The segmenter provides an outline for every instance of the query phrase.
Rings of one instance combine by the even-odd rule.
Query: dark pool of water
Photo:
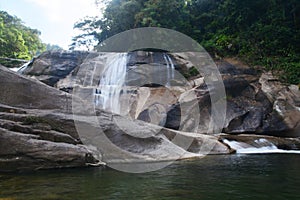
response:
[[[107,199],[117,200],[122,199],[138,199],[151,200],[164,199],[168,200],[189,199],[218,199],[223,200],[230,199],[274,199],[300,200],[300,155],[290,154],[270,154],[268,155],[239,155],[217,156],[208,156],[200,160],[186,161],[179,161],[161,170],[143,174],[130,174],[117,171],[107,168],[76,169],[60,170],[41,171],[33,173],[13,174],[0,174],[0,200],[17,199],[71,200],[82,199],[86,200]]]

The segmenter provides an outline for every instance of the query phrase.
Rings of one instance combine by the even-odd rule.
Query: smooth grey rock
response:
[[[93,157],[92,153],[88,149],[83,146],[74,145],[65,143],[56,143],[44,140],[40,140],[38,136],[14,132],[1,128],[0,129],[0,171],[16,171],[44,169],[54,168],[71,167],[83,167],[90,163],[95,163],[96,161]]]
[[[237,134],[248,133],[266,135],[270,135],[282,137],[300,137],[300,130],[299,126],[300,122],[300,111],[299,107],[300,103],[300,92],[298,87],[290,86],[286,86],[280,82],[269,73],[258,74],[247,66],[230,59],[225,62],[218,62],[223,79],[226,92],[227,112],[223,132],[231,134]],[[215,91],[209,91],[204,83],[192,90],[197,92],[200,114],[201,115],[198,133],[205,133],[210,122],[210,110],[211,106],[210,97],[210,93]],[[175,129],[179,127],[180,117],[180,108],[175,104],[169,111],[167,119],[167,126]]]
[[[37,81],[29,79],[4,69],[0,68],[3,87],[13,88],[16,87],[3,76],[8,76],[16,82],[21,82],[29,85],[39,93],[28,93],[28,88],[24,87],[14,91],[16,96],[20,98],[16,102],[8,93],[0,93],[0,135],[1,139],[0,156],[0,171],[26,170],[45,169],[67,167],[83,167],[89,165],[98,165],[99,161],[104,161],[108,163],[137,162],[152,162],[181,159],[195,157],[200,157],[206,154],[226,154],[230,152],[227,146],[219,143],[217,137],[198,134],[186,133],[172,130],[137,120],[132,120],[125,117],[109,113],[102,110],[94,110],[96,113],[86,112],[84,114],[75,114],[61,107],[61,95],[71,99],[80,97],[75,97],[45,85]],[[90,110],[90,105],[84,100],[79,100],[74,102],[83,110]],[[167,92],[159,88],[153,88],[149,90],[158,95]],[[166,104],[169,100],[165,97],[166,102],[164,103],[163,99],[159,102],[154,99],[149,99],[149,104],[157,103]],[[67,101],[64,106],[70,107],[71,101]],[[27,99],[23,96],[30,95]],[[50,97],[46,94],[54,94]],[[44,98],[40,99],[42,95]]]
[[[86,57],[88,56],[89,52],[83,51],[69,51],[57,50],[55,51],[47,51],[43,53],[36,58],[31,62],[27,68],[22,71],[22,74],[32,76],[48,85],[53,86],[61,79],[65,78],[68,75],[76,68],[80,66]]]
[[[72,101],[72,98],[69,94],[61,92],[52,87],[46,85],[36,80],[25,77],[13,72],[2,66],[0,66],[0,92],[1,90],[0,99],[0,103],[12,106],[24,108],[50,109],[58,109],[66,111],[71,109],[69,106]]]

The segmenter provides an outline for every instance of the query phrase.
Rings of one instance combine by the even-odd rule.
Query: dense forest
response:
[[[37,29],[33,29],[27,26],[26,27],[20,18],[13,16],[8,13],[4,11],[0,11],[0,63],[8,67],[14,67],[22,64],[22,60],[30,60],[35,56],[46,50],[53,50],[62,49],[57,45],[46,44],[41,41],[40,36],[41,32]]]
[[[24,25],[22,21],[18,18],[14,16],[9,15],[6,11],[0,11],[0,56],[3,57],[15,58],[24,59],[29,59],[37,53],[45,50],[46,48],[45,44],[43,44],[39,37],[40,35],[40,31],[28,27]]]
[[[88,17],[76,23],[74,28],[83,31],[83,34],[74,37],[71,49],[81,46],[88,46],[96,43],[100,43],[111,36],[126,30],[141,27],[162,27],[176,30],[185,34],[191,37],[200,43],[212,56],[221,57],[236,56],[252,65],[260,65],[279,74],[282,79],[291,83],[300,84],[300,0],[111,0],[106,2],[104,12],[102,17]],[[97,4],[104,1],[96,0]]]

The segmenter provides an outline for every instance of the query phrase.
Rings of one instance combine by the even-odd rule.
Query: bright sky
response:
[[[0,0],[0,10],[3,10],[7,12],[11,15],[14,15],[18,17],[23,21],[26,26],[37,29],[41,31],[41,38],[44,43],[56,44],[60,46],[66,50],[71,43],[71,38],[77,34],[73,29],[73,24],[86,16],[96,16],[101,14],[100,9],[96,9],[95,0]]]

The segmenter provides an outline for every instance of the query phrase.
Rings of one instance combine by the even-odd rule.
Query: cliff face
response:
[[[87,101],[50,87],[38,81],[27,78],[0,66],[0,78],[2,91],[8,91],[0,93],[0,171],[31,170],[68,167],[76,167],[97,166],[105,163],[140,162],[147,162],[171,160],[202,156],[201,152],[213,154],[227,154],[232,151],[225,145],[218,141],[217,137],[202,135],[188,134],[166,129],[140,121],[128,121],[127,118],[100,110],[94,111]],[[175,144],[171,142],[176,136],[181,138],[186,144]],[[202,146],[207,141],[214,145]],[[72,102],[77,108],[72,111]],[[98,115],[95,122],[94,114]]]
[[[230,59],[216,62],[223,81],[226,95],[222,101],[226,99],[226,117],[220,131],[209,135],[207,131],[211,121],[211,94],[217,91],[207,86],[205,76],[194,72],[193,65],[184,54],[148,53],[132,53],[127,64],[126,89],[120,90],[120,102],[127,102],[125,109],[120,109],[120,115],[112,113],[95,105],[95,94],[99,95],[92,86],[98,87],[103,69],[94,66],[104,66],[107,55],[95,53],[77,52],[46,52],[32,62],[20,75],[0,66],[0,171],[27,170],[50,168],[95,166],[105,163],[114,168],[132,172],[154,170],[161,166],[141,164],[143,163],[198,157],[209,154],[227,154],[235,152],[223,140],[233,140],[256,145],[257,139],[264,138],[282,149],[293,150],[299,149],[299,138],[300,94],[298,86],[285,86],[269,73],[260,73],[234,60]],[[186,77],[181,76],[175,77],[178,72]],[[132,162],[140,164],[127,165]],[[286,137],[295,137],[287,140]],[[173,60],[167,59],[166,55]],[[154,70],[149,69],[154,66]]]
[[[131,117],[173,129],[179,129],[182,118],[183,107],[187,110],[196,110],[195,105],[192,101],[198,101],[200,118],[197,130],[188,129],[184,130],[202,133],[206,133],[210,122],[211,95],[215,90],[207,87],[205,77],[198,73],[192,68],[196,65],[188,59],[188,53],[167,54],[163,52],[134,52],[129,54],[130,58],[127,63],[126,86],[130,87],[129,95],[122,95],[122,102],[130,101]],[[262,73],[234,59],[225,59],[216,63],[224,84],[226,95],[226,119],[222,127],[222,132],[230,134],[239,134],[244,133],[268,135],[284,137],[300,137],[300,92],[297,86],[288,86],[281,83],[270,73],[266,72]],[[44,77],[58,80],[53,84],[48,84],[62,90],[72,92],[73,85],[82,85],[86,76],[91,76],[89,72],[94,71],[93,77],[91,81],[93,86],[97,86],[100,78],[101,69],[92,67],[91,61],[97,61],[96,65],[103,65],[106,59],[105,55],[94,53],[88,55],[84,52],[59,52],[54,53],[47,52],[36,58],[22,74],[33,76],[39,80],[44,81]],[[172,59],[175,73],[166,74],[160,66],[166,67],[170,65],[166,55]],[[188,124],[193,122],[187,119],[184,123]],[[186,78],[176,76],[181,73]],[[168,80],[170,86],[166,87]],[[173,79],[169,78],[173,74]]]

